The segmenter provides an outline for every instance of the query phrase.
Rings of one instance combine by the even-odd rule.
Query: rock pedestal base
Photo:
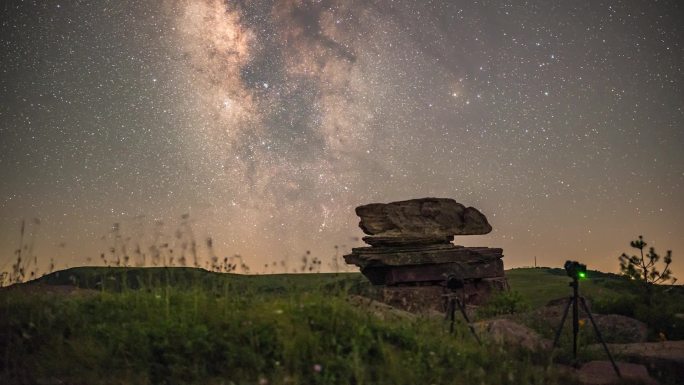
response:
[[[424,313],[433,311],[442,312],[446,312],[446,304],[443,295],[451,293],[451,290],[441,285],[427,285],[423,286],[388,286],[382,287],[379,291],[379,300],[394,307],[415,313]],[[467,305],[483,305],[493,293],[508,290],[508,284],[505,278],[486,278],[484,279],[475,279],[466,281],[461,293]]]
[[[449,243],[439,244],[390,246],[354,248],[351,254],[344,256],[346,262],[357,265],[372,284],[384,286],[381,291],[382,301],[393,306],[410,311],[424,311],[428,310],[445,311],[443,295],[452,292],[454,288],[448,288],[448,280],[455,280],[457,285],[456,291],[463,296],[466,305],[482,305],[493,292],[507,290],[508,286],[504,274],[501,249],[495,248],[458,246]]]

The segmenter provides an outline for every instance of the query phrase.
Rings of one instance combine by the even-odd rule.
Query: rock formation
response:
[[[488,234],[492,229],[484,215],[473,207],[466,207],[452,199],[442,198],[422,198],[384,204],[377,203],[356,207],[356,213],[361,219],[359,226],[367,236],[362,239],[372,247],[353,248],[351,254],[343,256],[346,262],[360,267],[362,273],[375,285],[384,285],[383,294],[385,302],[407,309],[417,310],[421,308],[443,310],[442,295],[455,289],[446,287],[448,280],[456,284],[468,303],[475,304],[482,303],[493,289],[505,289],[507,285],[503,272],[502,249],[498,248],[456,246],[451,242],[456,235]]]
[[[387,204],[377,203],[356,207],[356,213],[361,219],[359,225],[366,234],[376,237],[399,238],[434,238],[439,239],[456,235],[476,235],[489,233],[492,229],[485,216],[473,207],[466,207],[452,199],[442,198],[424,198],[394,202]]]

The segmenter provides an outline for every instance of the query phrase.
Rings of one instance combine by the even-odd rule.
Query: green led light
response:
[[[568,260],[565,264],[564,267],[568,276],[576,280],[579,279],[583,279],[587,278],[587,268],[585,264],[582,264],[576,261],[572,261]]]

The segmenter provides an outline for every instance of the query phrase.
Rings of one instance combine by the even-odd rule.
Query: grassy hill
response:
[[[243,285],[246,290],[269,292],[294,292],[314,289],[321,286],[345,284],[355,287],[359,290],[369,289],[372,285],[359,273],[278,274],[260,275],[249,275],[222,273],[187,267],[126,268],[122,267],[77,267],[51,273],[35,280],[29,284],[63,285],[76,286],[80,288],[107,291],[117,291],[150,287],[156,287],[162,284],[168,284],[175,287],[193,287],[200,286],[205,289],[224,285]],[[567,296],[572,293],[568,285],[570,281],[563,268],[518,268],[506,271],[506,276],[512,290],[519,292],[532,307],[542,306],[550,300]],[[612,297],[620,295],[619,285],[624,279],[617,275],[590,270],[588,279],[581,281],[581,293],[589,298],[598,297]]]
[[[489,344],[479,347],[462,324],[452,336],[442,320],[409,317],[379,318],[348,300],[350,294],[373,290],[361,274],[292,274],[249,276],[217,273],[188,268],[113,268],[87,267],[56,272],[27,284],[0,289],[0,384],[34,383],[181,384],[188,383],[225,384],[566,384],[569,380],[549,366],[551,357],[545,352],[531,352]],[[533,307],[569,294],[568,279],[560,269],[515,269],[507,272],[512,289]],[[598,273],[591,273],[594,278],[581,284],[586,295],[596,302],[625,297],[620,289],[621,279]]]
[[[511,289],[519,292],[528,303],[534,308],[542,306],[551,300],[571,296],[572,290],[569,286],[570,280],[563,268],[519,268],[506,271],[506,275]],[[613,274],[608,274],[596,271],[589,271],[587,279],[580,281],[580,293],[590,299],[600,299],[605,300],[618,297],[623,294],[619,288],[622,278]]]

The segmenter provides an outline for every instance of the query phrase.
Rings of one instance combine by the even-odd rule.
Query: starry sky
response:
[[[326,262],[361,244],[354,206],[429,196],[453,198],[486,214],[494,229],[490,235],[458,238],[458,244],[504,248],[506,268],[534,265],[561,266],[566,259],[578,259],[594,269],[617,272],[619,256],[640,233],[659,251],[673,249],[675,275],[684,280],[684,181],[683,5],[678,1],[411,1],[285,0],[33,1],[5,0],[0,13],[0,267],[7,269],[19,244],[21,223],[25,220],[25,242],[31,243],[42,272],[51,258],[57,267],[102,263],[100,256],[116,242],[143,245],[197,241],[200,257],[241,255],[253,272],[292,270],[305,255]]]

